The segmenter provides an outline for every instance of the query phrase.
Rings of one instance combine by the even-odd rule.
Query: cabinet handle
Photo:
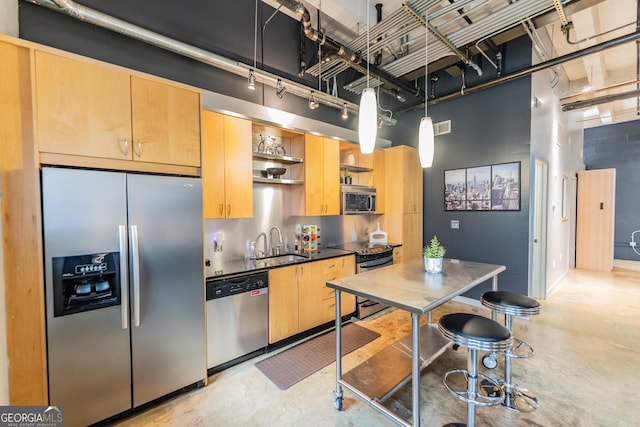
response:
[[[140,158],[141,156],[141,142],[139,139],[137,142],[137,157]]]
[[[122,329],[128,329],[128,322],[129,316],[128,309],[129,303],[128,301],[129,297],[128,274],[124,273],[128,271],[127,233],[127,229],[125,225],[119,225],[119,238],[120,260],[120,271],[123,272],[120,277],[121,287],[120,291],[121,293],[121,319]]]
[[[226,205],[228,206],[227,213],[227,217],[231,217],[231,204]]]
[[[220,211],[219,215],[222,217],[224,213],[224,205],[222,204],[220,204]]]
[[[123,139],[118,141],[122,141],[124,147],[123,154],[126,157],[128,154],[128,140],[126,137]]]

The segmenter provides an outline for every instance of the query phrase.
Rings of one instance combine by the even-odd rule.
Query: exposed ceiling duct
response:
[[[276,0],[283,6],[293,11],[300,17],[304,30],[305,36],[325,48],[339,60],[363,74],[367,73],[367,66],[365,61],[360,54],[361,50],[357,53],[340,43],[334,40],[321,31],[312,28],[310,14],[303,4],[298,1],[292,0]],[[375,87],[379,84],[385,84],[387,89],[403,90],[413,94],[420,98],[424,98],[424,92],[403,79],[393,75],[371,63],[367,65],[369,72],[374,82],[371,86]],[[319,68],[315,75],[321,74]]]

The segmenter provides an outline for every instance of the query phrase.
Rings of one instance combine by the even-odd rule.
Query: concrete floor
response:
[[[519,413],[500,407],[477,408],[477,426],[607,426],[640,426],[640,276],[640,272],[617,269],[612,273],[599,273],[572,269],[542,305],[541,314],[531,319],[514,319],[514,335],[528,342],[536,350],[533,359],[513,361],[513,380],[537,394],[541,406],[532,413]],[[169,425],[174,426],[390,426],[397,425],[345,390],[343,411],[337,411],[333,406],[332,392],[335,388],[335,362],[285,391],[278,390],[253,364],[271,353],[235,366],[211,377],[206,387],[179,396],[161,405],[119,422],[119,426]],[[467,351],[461,348],[457,351],[448,350],[423,372],[421,382],[421,425],[439,426],[452,421],[465,422],[467,406],[447,391],[442,384],[442,376],[447,370],[465,368]],[[383,334],[380,338],[343,357],[343,373],[410,332],[410,316],[401,310],[388,310],[357,323]],[[409,383],[386,403],[402,416],[410,416],[411,394]],[[457,302],[450,302],[434,312],[434,321],[444,313],[461,311],[489,315],[487,310]],[[503,373],[501,362],[494,371],[480,367],[480,372],[496,377]]]

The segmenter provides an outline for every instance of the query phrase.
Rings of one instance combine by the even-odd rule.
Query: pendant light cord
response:
[[[369,56],[370,48],[369,33],[370,23],[369,10],[368,5],[369,7],[369,2],[370,1],[366,0],[366,5],[367,27],[367,55],[366,59],[367,65],[367,88],[370,87],[369,84]]]
[[[429,31],[428,26],[428,12],[429,11],[425,10],[425,101],[424,99],[425,107],[425,117],[428,117],[427,109],[428,109],[427,105],[428,97],[428,35]]]

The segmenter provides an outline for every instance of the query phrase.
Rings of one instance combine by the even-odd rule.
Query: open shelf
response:
[[[258,177],[254,176],[253,178],[253,182],[255,183],[276,184],[291,185],[295,185],[304,184],[304,181],[300,180],[289,179],[269,178]]]
[[[264,153],[253,152],[253,158],[261,159],[266,160],[270,160],[285,164],[291,164],[302,163],[303,159],[298,157],[284,156],[275,155]]]
[[[368,172],[372,172],[374,170],[371,168],[364,167],[353,165],[342,164],[340,166],[341,170],[345,169],[351,172],[356,173]]]

